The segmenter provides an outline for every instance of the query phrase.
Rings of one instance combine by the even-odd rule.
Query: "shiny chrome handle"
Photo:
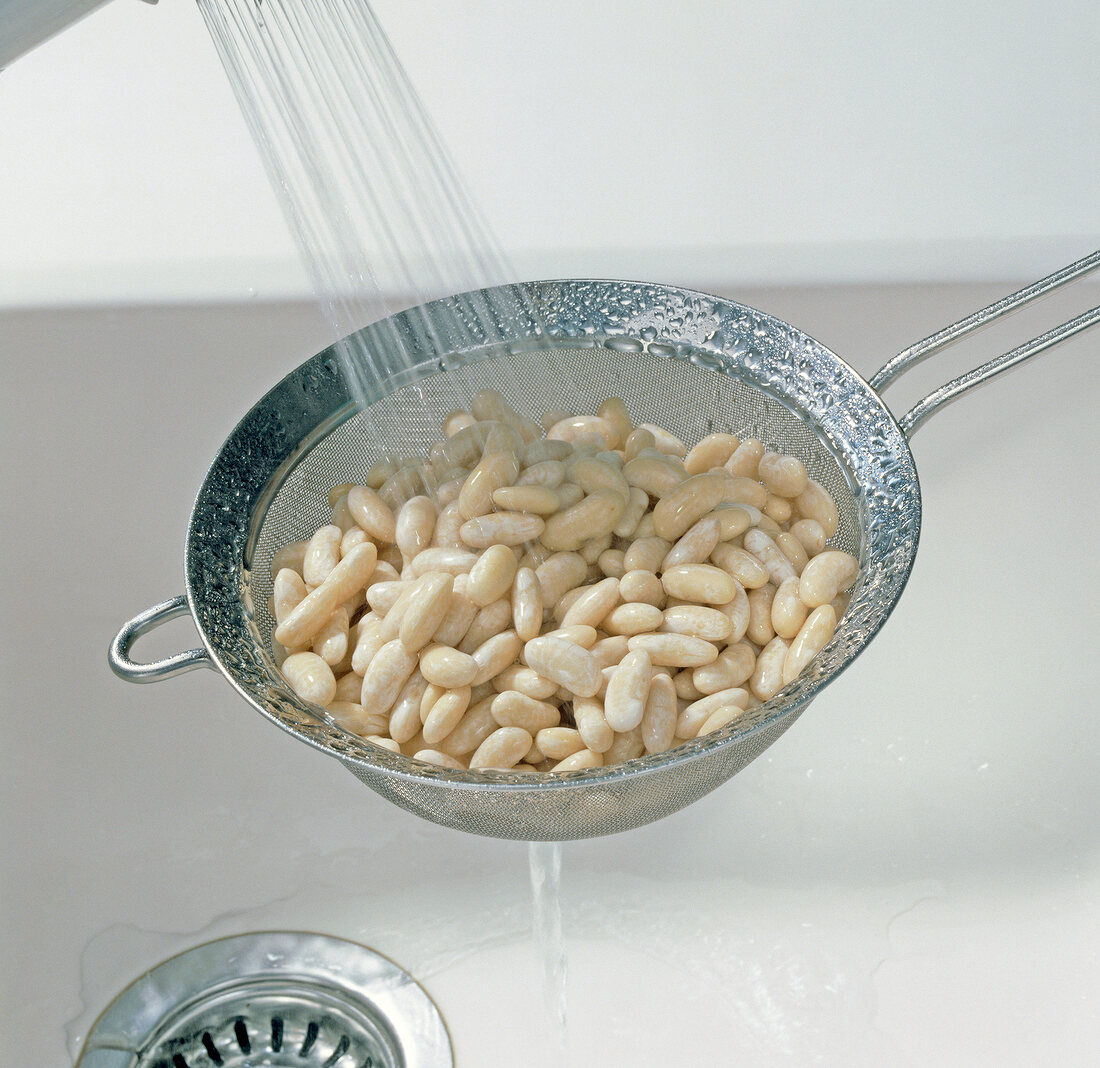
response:
[[[130,650],[135,641],[144,634],[169,620],[188,613],[189,607],[185,596],[180,595],[146,610],[124,624],[112,642],[108,654],[108,661],[113,671],[124,680],[137,683],[156,682],[197,668],[214,666],[206,650],[202,648],[196,648],[148,663],[135,662],[130,656]]]
[[[942,329],[904,350],[885,364],[870,380],[871,387],[879,393],[904,373],[925,359],[1006,315],[1099,268],[1100,251],[1096,251],[1068,266]],[[920,400],[898,422],[908,439],[930,415],[966,392],[1087,328],[1100,323],[1100,305],[944,384]]]

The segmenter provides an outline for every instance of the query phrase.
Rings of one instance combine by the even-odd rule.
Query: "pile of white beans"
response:
[[[274,651],[286,681],[303,700],[322,706],[337,725],[379,746],[447,768],[562,772],[613,764],[669,748],[731,724],[793,680],[831,639],[858,572],[858,560],[826,545],[839,525],[836,503],[798,459],[766,450],[761,440],[714,432],[691,447],[655,424],[634,425],[621,399],[609,398],[594,416],[549,412],[540,424],[516,413],[498,392],[486,390],[443,422],[444,438],[424,458],[378,463],[360,484],[337,485],[328,496],[333,518],[309,539],[280,549],[273,562]]]

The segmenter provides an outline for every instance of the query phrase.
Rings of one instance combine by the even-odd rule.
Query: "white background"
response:
[[[1100,92],[1096,70],[1100,9],[1092,0],[971,2],[689,2],[560,0],[540,4],[481,0],[377,0],[376,10],[519,275],[604,275],[717,287],[762,282],[1028,279],[1100,244]],[[116,0],[0,73],[0,305],[295,296],[308,292],[290,238],[197,10],[191,0]]]
[[[523,844],[472,838],[404,814],[254,712],[212,671],[136,688],[108,673],[106,646],[126,618],[183,589],[182,556],[190,503],[219,444],[262,392],[330,340],[314,305],[276,300],[305,290],[292,246],[192,0],[118,0],[0,74],[0,354],[4,361],[4,698],[0,739],[0,1031],[32,1064],[62,1068],[113,995],[150,965],[209,938],[261,929],[310,929],[355,939],[391,956],[427,986],[450,1027],[459,1066],[743,1064],[756,1068],[972,1068],[1099,1064],[1100,764],[1095,717],[1096,333],[1084,336],[937,416],[915,440],[925,511],[917,564],[895,613],[871,646],[776,746],[713,794],[648,828],[566,847],[562,897],[569,969],[569,1056],[556,1058],[547,1035]],[[806,328],[868,375],[901,346],[1099,245],[1096,4],[696,4],[378,0],[377,8],[483,206],[523,274],[618,274],[719,289]],[[1087,284],[978,338],[988,356],[1098,301]],[[926,363],[889,396],[895,410],[980,358],[973,351]],[[143,640],[138,656],[164,655],[197,643],[184,619]]]

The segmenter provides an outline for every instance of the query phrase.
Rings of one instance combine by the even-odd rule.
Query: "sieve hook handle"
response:
[[[1006,315],[1099,268],[1100,254],[1098,250],[1050,275],[971,314],[907,348],[887,362],[870,380],[870,386],[879,393],[904,373],[925,359]],[[931,392],[915,404],[898,422],[906,438],[911,438],[918,427],[934,413],[972,389],[1013,368],[1051,347],[1100,322],[1100,305],[947,382]]]
[[[137,662],[130,657],[130,649],[138,638],[169,620],[188,613],[189,607],[185,596],[181,595],[151,607],[125,623],[112,642],[108,654],[108,661],[115,674],[127,681],[138,683],[148,683],[175,676],[199,667],[214,667],[205,648],[195,648],[147,663]]]

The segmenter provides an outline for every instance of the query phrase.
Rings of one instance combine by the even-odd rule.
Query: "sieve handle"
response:
[[[885,364],[870,380],[871,387],[880,393],[898,377],[925,359],[1006,315],[1099,268],[1100,254],[1100,249],[1038,281],[942,329],[904,350]],[[917,402],[898,422],[908,439],[924,421],[941,408],[972,389],[1013,368],[1051,347],[1100,322],[1100,305],[947,382]]]
[[[181,595],[149,608],[125,623],[113,640],[108,653],[108,661],[113,671],[124,680],[137,683],[148,683],[175,676],[199,667],[214,667],[205,648],[196,648],[148,663],[140,663],[130,657],[130,648],[139,637],[169,620],[188,613],[189,607],[185,596]]]

